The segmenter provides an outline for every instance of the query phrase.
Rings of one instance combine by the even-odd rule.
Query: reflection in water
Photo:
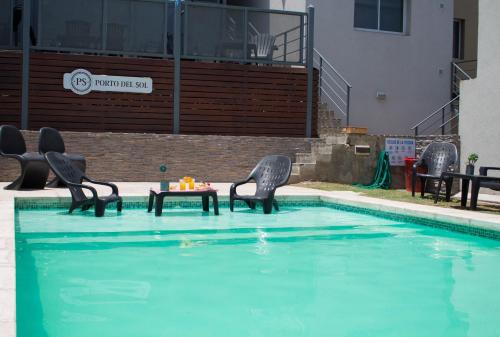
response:
[[[65,287],[61,288],[59,294],[64,303],[76,305],[105,304],[130,303],[144,303],[149,296],[151,287],[149,282],[126,281],[118,280],[97,280],[73,279],[67,283],[76,285],[73,287]]]
[[[256,253],[259,255],[267,255],[269,252],[269,247],[268,243],[266,239],[268,235],[265,231],[262,230],[262,228],[256,228],[257,238],[258,240],[256,244]]]

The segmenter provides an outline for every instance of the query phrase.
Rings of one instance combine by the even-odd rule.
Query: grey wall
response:
[[[474,152],[479,154],[479,160],[476,166],[493,166],[500,167],[500,134],[498,128],[500,124],[500,90],[498,84],[498,75],[500,71],[499,57],[500,53],[500,40],[498,36],[500,29],[500,22],[497,17],[500,10],[500,0],[480,0],[479,5],[479,27],[478,50],[478,75],[476,79],[461,82],[460,133],[462,144],[462,169],[464,169],[468,154]],[[496,175],[500,175],[497,170]]]
[[[354,0],[309,0],[308,3],[316,7],[315,46],[353,85],[351,105],[351,125],[368,127],[371,134],[407,134],[411,125],[418,122],[434,110],[448,101],[450,97],[450,65],[452,57],[452,36],[453,0],[410,0],[410,20],[407,35],[356,30],[353,26],[354,16]],[[387,99],[382,101],[376,99],[377,90],[386,93]]]

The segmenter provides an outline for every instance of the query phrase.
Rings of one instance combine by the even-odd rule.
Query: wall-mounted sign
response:
[[[132,77],[118,76],[94,75],[84,69],[77,69],[70,73],[65,73],[63,79],[63,85],[65,89],[69,89],[79,95],[85,95],[92,91],[128,92],[129,93],[151,93],[153,88],[152,78],[146,77]]]
[[[415,139],[395,138],[386,138],[385,143],[385,151],[388,153],[391,166],[405,166],[404,159],[407,157],[415,157]]]

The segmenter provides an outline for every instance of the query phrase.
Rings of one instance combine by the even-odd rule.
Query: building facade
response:
[[[415,1],[399,1],[400,8],[386,8],[384,19],[384,11],[370,6],[373,4],[378,5],[377,1],[327,0],[310,0],[309,4],[314,5],[316,10],[315,44],[317,48],[352,85],[350,108],[350,125],[368,127],[370,133],[379,134],[408,134],[412,125],[418,122],[435,109],[449,100],[450,94],[450,64],[452,57],[452,38],[453,0],[438,1],[429,0]],[[398,1],[390,1],[396,5]]]
[[[418,0],[267,0],[254,1],[248,0],[243,4],[289,10],[306,10],[308,5],[315,6],[315,47],[324,57],[352,86],[349,111],[351,126],[368,127],[370,134],[406,134],[413,132],[410,128],[450,100],[452,62],[457,62],[471,77],[475,76],[477,45],[477,0]],[[342,118],[345,125],[346,117],[335,104],[330,104],[336,118]],[[436,133],[438,129],[430,127],[427,133]],[[328,103],[329,99],[324,95],[322,100]]]
[[[480,156],[476,166],[493,166],[500,167],[500,156],[499,152],[500,142],[500,134],[498,130],[500,123],[500,90],[497,83],[500,72],[500,63],[497,58],[500,53],[500,41],[499,37],[500,25],[497,15],[500,11],[500,2],[496,0],[480,0],[479,5],[479,30],[477,55],[478,59],[477,78],[461,82],[460,136],[461,138],[461,165],[463,171],[467,162],[467,158],[470,153],[476,153]],[[491,173],[498,175],[497,171]]]

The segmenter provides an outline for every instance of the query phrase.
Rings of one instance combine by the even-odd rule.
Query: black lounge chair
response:
[[[9,190],[32,189],[44,189],[49,175],[49,168],[43,156],[37,153],[27,153],[26,144],[23,135],[16,127],[9,125],[0,126],[0,156],[16,159],[21,164],[21,172],[20,176],[3,189]]]
[[[61,153],[68,157],[71,161],[80,171],[85,172],[86,168],[86,161],[84,156],[79,154],[70,154],[66,153],[65,145],[62,137],[56,128],[45,127],[40,129],[39,141],[38,150],[41,155],[51,151]],[[57,176],[46,185],[49,187],[66,187]]]
[[[500,183],[499,179],[491,180],[495,178],[488,178],[478,179],[478,184],[473,184],[471,192],[471,208],[475,209],[477,205],[477,202],[480,188],[488,188],[496,191],[500,191]],[[488,171],[500,171],[500,167],[480,167],[479,172],[480,176],[488,177]]]
[[[415,196],[416,179],[419,178],[421,182],[421,197],[424,196],[426,189],[426,182],[430,180],[435,180],[440,181],[442,173],[454,170],[458,160],[458,152],[456,147],[453,143],[439,142],[434,142],[427,146],[418,160],[413,166],[412,179],[412,196]],[[451,177],[442,180],[445,182],[446,188],[447,201],[449,201],[448,197],[452,188],[453,178]],[[426,167],[427,169],[427,173],[418,173],[417,168],[421,166]]]
[[[117,202],[117,211],[121,213],[122,207],[122,199],[119,195],[117,186],[111,183],[96,181],[89,178],[79,169],[73,164],[69,158],[62,154],[57,152],[47,152],[45,157],[50,167],[57,177],[67,185],[72,195],[72,202],[69,211],[69,213],[80,206],[83,212],[93,206],[95,207],[95,216],[100,217],[104,215],[106,204],[113,202]],[[109,187],[113,190],[110,195],[103,197],[99,197],[94,187],[81,184],[84,180],[94,184],[104,185]],[[83,191],[83,189],[87,189],[91,191],[93,197],[87,197]]]
[[[271,155],[263,158],[252,171],[245,180],[233,183],[230,189],[230,210],[234,211],[234,200],[243,200],[251,209],[255,209],[256,202],[263,202],[263,210],[265,214],[270,214],[274,205],[275,210],[279,210],[278,204],[274,197],[275,192],[277,188],[286,184],[290,176],[292,164],[289,156],[277,155]],[[238,195],[235,188],[254,180],[257,186],[255,195]]]

